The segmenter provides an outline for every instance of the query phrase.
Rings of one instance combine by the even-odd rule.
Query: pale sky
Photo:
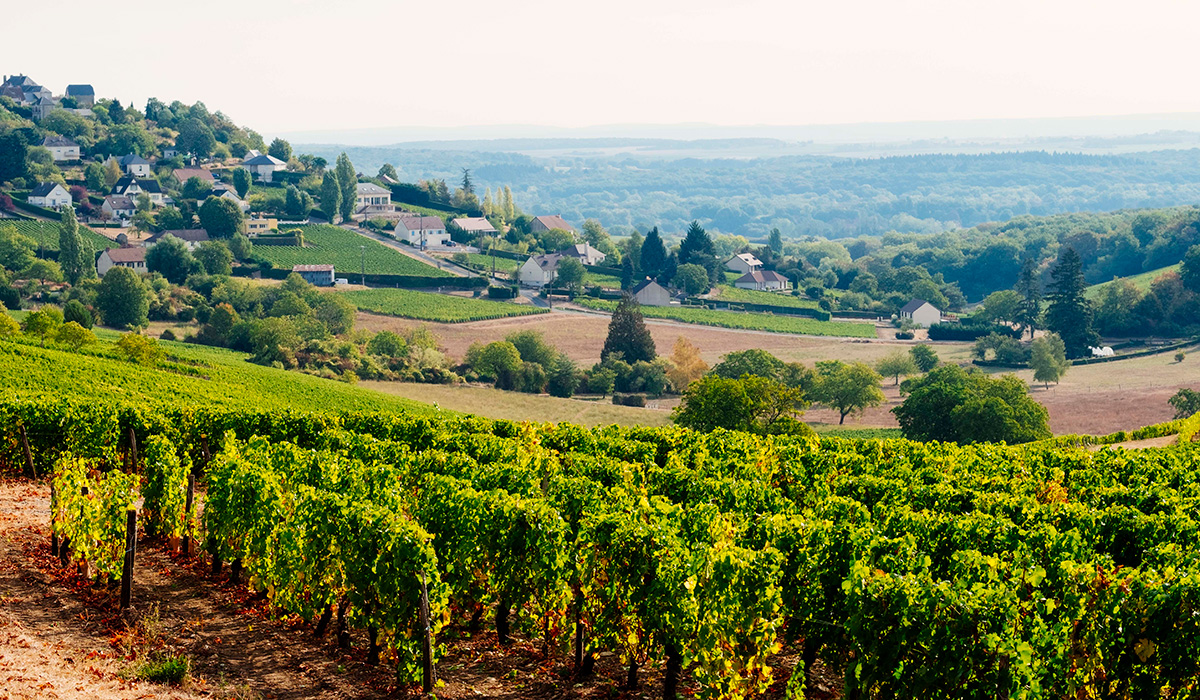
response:
[[[1200,3],[1184,0],[826,0],[821,2],[777,0],[609,0],[600,3],[536,0],[476,0],[401,2],[378,0],[264,0],[59,2],[49,16],[43,4],[9,0],[3,16],[17,31],[5,32],[0,53],[3,74],[26,73],[59,95],[67,83],[92,83],[99,94],[142,107],[147,97],[199,101],[268,136],[276,132],[379,127],[526,124],[571,127],[625,123],[654,124],[783,125],[1200,112],[1200,90],[1195,89],[1196,39]]]

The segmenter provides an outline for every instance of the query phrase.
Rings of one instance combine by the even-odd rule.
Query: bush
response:
[[[612,401],[614,405],[619,405],[635,407],[645,407],[646,403],[646,394],[614,394]]]
[[[513,286],[489,286],[487,289],[487,296],[492,299],[511,299],[517,297],[519,291],[517,287]]]
[[[168,341],[174,341],[178,339],[171,329],[167,328],[160,335],[160,339]]]
[[[1000,335],[1018,339],[1021,333],[1015,329],[999,324],[974,323],[970,324],[946,323],[939,323],[931,325],[928,332],[930,340],[963,340],[972,341],[994,333]]]
[[[896,339],[905,340],[911,340],[915,338],[915,334],[911,331],[898,331],[895,336]]]

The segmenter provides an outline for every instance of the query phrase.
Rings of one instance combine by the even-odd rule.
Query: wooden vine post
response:
[[[37,479],[37,471],[33,459],[25,425],[21,424],[20,428],[23,450],[28,469],[31,477]]]
[[[137,540],[136,536],[137,528],[137,510],[129,507],[127,514],[124,561],[121,580],[120,606],[122,610],[129,609],[131,602],[131,593],[133,572]]]
[[[420,623],[422,639],[422,675],[423,691],[427,694],[432,692],[436,679],[432,658],[431,627],[428,594],[425,571],[421,571],[421,595],[419,607]]]
[[[50,507],[51,547],[52,556],[59,557],[59,543],[57,531],[55,529],[55,513],[57,505],[56,490],[53,481],[51,481]]]
[[[195,480],[194,474],[189,473],[188,477],[186,494],[184,535],[182,543],[182,553],[185,557],[191,555],[192,535],[194,494]]]

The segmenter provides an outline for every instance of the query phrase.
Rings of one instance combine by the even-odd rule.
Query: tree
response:
[[[894,385],[898,385],[901,376],[910,376],[918,373],[918,367],[912,355],[901,350],[897,350],[880,359],[877,363],[876,368],[880,375],[887,377],[894,377]]]
[[[468,195],[474,195],[474,183],[471,177],[471,173],[469,168],[462,168],[461,190]]]
[[[583,264],[578,259],[571,257],[566,257],[559,260],[555,276],[555,280],[560,286],[565,287],[573,291],[577,291],[582,288],[586,274],[586,270]]]
[[[33,239],[20,233],[13,224],[0,224],[0,267],[15,272],[26,269],[33,262],[36,243]]]
[[[302,193],[293,185],[289,184],[286,188],[285,193],[285,213],[293,219],[297,219],[306,216],[308,212],[305,208]]]
[[[84,168],[84,179],[86,187],[90,190],[95,191],[100,191],[106,189],[105,176],[105,168],[101,163],[95,162],[91,162]]]
[[[273,157],[278,159],[286,163],[291,159],[292,153],[292,148],[289,142],[281,138],[276,137],[270,144],[268,148],[268,154]]]
[[[1020,317],[1022,298],[1020,294],[1013,290],[1000,290],[990,294],[984,300],[979,315],[984,319],[991,322],[1009,322],[1016,323]]]
[[[336,170],[325,172],[322,179],[320,194],[321,198],[321,211],[330,223],[335,223],[341,211],[341,188]]]
[[[628,256],[624,258],[622,265],[621,284],[621,290],[624,292],[631,292],[634,286],[634,271],[632,258]]]
[[[928,345],[921,344],[915,346],[910,349],[910,353],[919,371],[925,373],[930,371],[937,367],[940,361],[936,352]]]
[[[1185,288],[1196,293],[1200,293],[1200,245],[1194,245],[1188,249],[1183,259],[1179,273],[1180,278]]]
[[[26,159],[28,146],[28,142],[21,132],[16,130],[11,130],[6,133],[0,133],[0,182],[10,181],[19,178],[24,178],[27,174],[27,164]]]
[[[73,322],[84,328],[88,329],[92,328],[94,321],[92,314],[78,299],[71,299],[63,307],[64,322]]]
[[[1023,334],[1027,329],[1032,339],[1041,314],[1041,305],[1042,297],[1041,286],[1037,276],[1036,264],[1033,260],[1027,258],[1023,263],[1015,291],[1020,295],[1021,301],[1016,313],[1016,320]]]
[[[344,297],[338,294],[322,294],[319,301],[314,306],[314,316],[325,325],[331,335],[341,335],[349,333],[353,330],[357,311],[356,307]]]
[[[1034,340],[1031,346],[1030,366],[1034,369],[1034,377],[1035,381],[1043,382],[1047,390],[1049,382],[1053,381],[1057,384],[1070,366],[1066,358],[1064,344],[1061,338],[1055,333],[1049,333]]]
[[[394,332],[385,330],[375,334],[367,344],[367,352],[372,355],[390,358],[403,357],[407,352],[407,344],[403,338]]]
[[[200,224],[212,238],[230,238],[240,231],[244,220],[244,215],[241,209],[232,200],[210,196],[205,201],[199,208],[198,213]]]
[[[905,381],[908,397],[901,405],[893,409],[905,437],[911,440],[967,443],[986,441],[1002,441],[1014,444],[1050,437],[1047,409],[1028,396],[1028,387],[1017,377],[1009,375],[994,379],[975,369],[968,371],[957,365],[947,364],[936,368],[923,377]]]
[[[115,158],[111,158],[106,161],[104,178],[105,184],[105,189],[109,189],[113,187],[118,180],[122,177],[122,173],[120,167]]]
[[[28,314],[23,324],[23,330],[27,335],[39,336],[43,348],[47,336],[53,337],[63,322],[63,314],[52,306],[44,306],[39,310]]]
[[[337,175],[337,180],[341,189],[341,201],[339,209],[342,219],[348,221],[353,213],[357,202],[357,177],[356,172],[348,156],[343,151],[337,159],[335,168]]]
[[[145,255],[147,270],[151,272],[158,272],[173,284],[182,284],[200,265],[188,249],[185,243],[172,235],[166,234],[153,247],[149,248]]]
[[[0,338],[10,337],[15,335],[20,332],[20,324],[8,314],[4,304],[0,303]]]
[[[708,371],[708,367],[701,357],[699,348],[683,336],[679,336],[675,342],[672,353],[669,359],[670,365],[667,372],[672,385],[679,391],[685,390],[692,382],[703,376]]]
[[[468,349],[466,363],[482,376],[495,380],[496,388],[510,390],[516,388],[523,363],[519,351],[510,341],[496,341],[486,345],[474,344]]]
[[[710,280],[708,270],[699,264],[688,263],[677,266],[675,277],[672,281],[672,285],[690,295],[694,295],[708,292]]]
[[[811,394],[814,401],[839,412],[840,416],[839,424],[843,424],[846,416],[881,404],[885,398],[879,385],[882,377],[862,361],[850,364],[838,360],[830,361],[818,362],[816,366],[816,376]]]
[[[1168,399],[1168,403],[1174,408],[1176,412],[1174,418],[1177,420],[1182,420],[1200,412],[1200,392],[1187,388],[1181,388],[1173,396]]]
[[[673,411],[672,419],[677,425],[703,432],[720,428],[766,434],[807,432],[807,428],[797,420],[808,405],[801,389],[756,376],[747,376],[736,379],[708,375],[690,384],[684,393],[681,404]]]
[[[96,342],[96,337],[92,331],[73,321],[68,321],[59,328],[55,334],[55,340],[59,343],[67,346],[76,351],[85,346]]]
[[[1050,302],[1046,314],[1046,327],[1060,336],[1065,346],[1067,356],[1073,358],[1083,356],[1089,347],[1098,344],[1098,337],[1092,327],[1092,305],[1085,295],[1086,283],[1083,276],[1081,259],[1074,249],[1068,247],[1064,251],[1052,273],[1051,291],[1048,297]]]
[[[545,366],[547,377],[546,390],[552,396],[563,398],[569,398],[574,395],[580,380],[580,373],[574,362],[564,353],[556,353],[552,361]]]
[[[64,208],[61,214],[59,237],[59,256],[58,261],[63,271],[65,277],[72,285],[76,285],[80,280],[95,276],[95,272],[93,256],[90,246],[85,244],[79,232],[77,221],[73,208],[68,206]]]
[[[620,357],[626,362],[631,364],[641,361],[651,362],[656,358],[656,352],[653,339],[645,324],[638,302],[630,294],[624,294],[613,314],[610,322],[607,337],[601,355],[602,361],[610,356],[620,353]]]
[[[229,248],[235,259],[240,261],[249,258],[252,253],[252,244],[249,239],[245,234],[238,232],[229,240]]]
[[[138,333],[130,332],[122,335],[116,345],[118,349],[130,361],[145,365],[151,365],[158,361],[164,354],[162,349],[158,342],[154,339],[143,336]]]
[[[586,219],[582,225],[581,234],[584,240],[589,244],[606,255],[606,262],[610,267],[620,263],[620,252],[613,243],[612,238],[597,219]]]
[[[384,163],[380,168],[378,172],[377,177],[381,179],[385,178],[389,178],[394,181],[399,181],[399,176],[394,166],[389,163]]]
[[[191,153],[201,158],[207,158],[216,150],[217,141],[211,128],[197,118],[188,118],[181,123],[175,146],[182,151]]]
[[[657,228],[653,227],[642,244],[638,258],[642,275],[651,278],[658,278],[664,271],[667,261],[667,254],[665,246]]]
[[[232,274],[233,255],[229,247],[222,241],[208,241],[201,244],[195,251],[194,256],[207,274],[212,275],[228,275]]]
[[[96,307],[107,326],[116,328],[139,327],[146,324],[149,307],[148,292],[140,277],[131,269],[118,266],[109,270],[102,279],[97,291]]]
[[[757,376],[773,379],[779,379],[784,373],[786,366],[784,362],[765,350],[759,349],[751,349],[743,351],[734,351],[723,356],[721,361],[712,368],[712,374],[731,379],[735,379],[745,375]]]
[[[248,169],[241,167],[233,168],[232,175],[233,184],[238,197],[244,199],[249,191],[252,183],[252,176]]]
[[[770,233],[768,239],[768,246],[771,251],[778,255],[783,253],[783,241],[781,231],[777,228],[773,228]]]
[[[715,250],[711,237],[697,221],[693,220],[690,225],[680,246],[679,253],[679,264],[686,264],[696,259],[707,259],[715,256]]]
[[[207,198],[212,192],[213,187],[210,183],[194,176],[187,179],[183,185],[181,191],[181,197],[185,199],[196,200],[198,201]]]

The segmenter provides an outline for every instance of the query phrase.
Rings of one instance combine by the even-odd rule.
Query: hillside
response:
[[[1138,274],[1092,285],[1087,288],[1085,293],[1088,298],[1094,300],[1098,298],[1105,288],[1119,281],[1127,281],[1133,284],[1135,288],[1144,293],[1150,290],[1153,282],[1163,275],[1169,272],[1178,272],[1181,266],[1179,263]]]
[[[196,370],[199,377],[155,367],[149,367],[124,360],[0,340],[0,384],[9,398],[27,398],[61,396],[87,400],[122,400],[167,406],[185,402],[198,402],[231,408],[254,407],[263,410],[326,410],[330,409],[431,412],[427,405],[296,372],[267,367],[247,362],[246,355],[224,349],[170,342],[162,343],[170,355],[177,357]]]
[[[450,273],[415,259],[376,241],[339,227],[326,224],[318,224],[287,228],[302,231],[305,247],[290,246],[254,245],[254,255],[271,262],[277,268],[289,269],[298,264],[333,264],[338,275],[349,275],[359,273],[364,270],[368,274],[381,274],[436,277],[453,277]]]

